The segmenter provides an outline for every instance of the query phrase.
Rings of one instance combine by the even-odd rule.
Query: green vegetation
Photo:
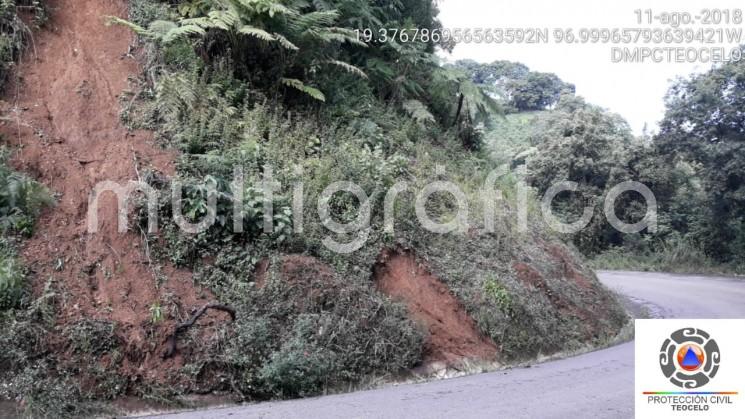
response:
[[[43,207],[53,205],[53,200],[46,188],[23,174],[11,170],[7,164],[8,153],[3,149],[0,153],[0,230],[4,233],[18,233],[28,236],[33,232],[33,224]]]
[[[43,206],[52,204],[52,198],[44,187],[22,174],[15,172],[8,167],[5,152],[0,165],[0,224],[2,228],[0,243],[0,380],[0,398],[12,399],[23,395],[27,413],[33,417],[69,417],[81,413],[82,407],[74,404],[79,398],[78,387],[58,378],[48,353],[54,342],[50,339],[53,326],[55,293],[50,283],[37,299],[32,300],[25,270],[18,259],[15,249],[18,240],[32,232],[34,222]]]
[[[563,158],[599,133],[607,144],[634,141],[620,121],[572,96],[573,88],[553,75],[496,63],[484,79],[472,80],[472,70],[441,65],[434,51],[453,47],[432,41],[360,43],[354,30],[366,28],[439,28],[436,3],[430,0],[367,1],[191,0],[175,1],[131,0],[129,20],[110,18],[111,23],[127,26],[140,35],[144,70],[130,97],[123,98],[122,120],[130,127],[153,130],[159,143],[179,151],[175,176],[169,179],[153,168],[142,167],[138,174],[162,193],[158,206],[161,233],[146,236],[148,258],[194,271],[194,281],[209,290],[210,296],[236,310],[235,321],[190,328],[178,338],[182,367],[152,379],[124,369],[142,362],[143,352],[155,353],[164,328],[178,321],[172,307],[182,302],[166,295],[151,304],[142,328],[145,343],[132,349],[115,322],[87,319],[55,327],[54,309],[68,291],[50,280],[46,291],[33,301],[16,288],[17,279],[7,280],[11,303],[0,324],[9,334],[0,334],[1,396],[23,400],[30,417],[76,417],[90,414],[93,401],[107,401],[124,394],[169,399],[188,393],[228,392],[247,400],[308,396],[360,383],[372,377],[392,377],[421,363],[427,331],[414,321],[404,306],[379,292],[372,273],[384,249],[409,250],[451,289],[483,334],[498,344],[502,361],[511,362],[610,341],[628,320],[622,307],[555,237],[548,234],[530,194],[528,232],[518,231],[517,179],[508,173],[495,181],[503,193],[492,232],[485,224],[484,184],[499,163],[511,163],[503,146],[485,143],[487,129],[511,133],[503,142],[516,151],[527,127],[532,146],[544,146],[550,132],[567,132],[564,120],[577,118],[585,128],[569,133],[554,152]],[[420,224],[414,209],[418,191],[433,181],[456,183],[469,201],[468,229],[448,234],[431,233]],[[34,188],[9,182],[7,230],[27,233],[39,207]],[[318,214],[318,200],[328,206],[331,220],[350,224],[368,204],[371,220],[355,253],[332,252],[327,242],[351,243],[357,234],[332,233]],[[177,227],[169,191],[178,181],[183,198],[181,211],[190,223],[208,217],[210,199],[216,200],[215,224],[202,233],[190,234]],[[437,192],[426,203],[427,216],[441,223],[454,219],[459,209],[450,195]],[[325,187],[336,181],[354,182],[370,198],[365,203],[345,192],[321,199]],[[410,186],[394,201],[394,233],[385,226],[385,192],[403,181]],[[242,224],[237,232],[233,204],[239,192],[230,184],[238,168],[247,181],[240,193]],[[269,167],[278,186],[270,198],[257,187]],[[493,90],[488,82],[502,66],[516,75]],[[612,165],[606,155],[582,173],[589,179]],[[544,161],[535,167],[545,171],[573,169]],[[305,199],[302,210],[292,207],[297,193]],[[147,208],[141,207],[139,220],[145,232]],[[22,270],[8,262],[9,279]],[[271,198],[274,211],[269,218],[264,205]],[[500,121],[511,121],[516,127],[505,128]],[[264,232],[266,217],[274,229]],[[530,180],[540,191],[539,176]],[[607,230],[598,224],[592,234]]]
[[[230,339],[226,336],[212,342],[204,351],[210,358],[195,357],[192,361],[197,372],[213,359],[219,360],[241,393],[249,397],[292,397],[316,394],[344,383],[358,382],[370,375],[394,374],[414,365],[421,357],[422,333],[407,317],[404,310],[373,291],[367,283],[335,274],[319,264],[308,260],[288,258],[281,269],[272,267],[266,275],[266,284],[258,290],[256,284],[236,278],[243,273],[238,270],[230,271],[223,265],[207,269],[213,281],[217,275],[225,282],[225,286],[214,288],[221,291],[221,298],[234,304],[240,313],[235,329],[237,337]]]
[[[27,293],[27,289],[24,272],[20,264],[17,259],[12,245],[4,239],[0,246],[0,310],[5,310],[21,306]]]
[[[41,294],[24,308],[0,312],[0,326],[4,330],[0,335],[0,391],[0,398],[23,401],[23,413],[26,417],[41,418],[71,418],[84,417],[107,410],[98,400],[105,400],[122,394],[127,387],[126,379],[111,373],[123,360],[117,338],[113,333],[114,324],[85,320],[62,331],[55,330],[55,311],[61,297],[54,282],[49,282]],[[108,365],[102,365],[97,361],[102,357],[108,360]],[[92,386],[84,386],[84,383],[96,383]]]
[[[743,272],[745,253],[743,222],[742,160],[744,131],[741,119],[743,75],[743,62],[727,64],[703,74],[680,80],[671,87],[667,100],[667,114],[661,124],[659,134],[635,137],[624,120],[573,95],[570,88],[563,89],[558,101],[538,84],[533,87],[535,97],[545,94],[553,99],[528,108],[512,105],[512,110],[536,109],[540,112],[517,112],[495,120],[486,135],[486,146],[497,163],[513,166],[527,164],[528,182],[542,196],[554,182],[568,180],[578,183],[577,191],[560,193],[552,203],[554,212],[566,223],[577,221],[586,207],[592,208],[592,217],[587,227],[566,237],[599,268],[658,270],[697,272]],[[658,206],[658,224],[656,233],[646,230],[639,234],[622,234],[608,223],[603,211],[604,199],[610,188],[624,181],[640,181],[654,193]],[[500,98],[510,98],[515,80],[527,80],[529,68],[517,63],[497,62],[488,65],[463,60],[457,63],[471,74],[474,82],[494,91]],[[641,220],[646,212],[646,203],[639,194],[625,193],[616,202],[616,214],[621,221],[632,224]],[[556,81],[552,92],[560,91],[561,81]]]
[[[12,72],[18,59],[23,52],[26,45],[30,43],[32,35],[31,30],[18,14],[21,9],[25,9],[33,18],[34,25],[41,25],[46,19],[46,12],[44,4],[42,0],[2,0],[0,3],[0,86],[5,83]]]
[[[508,316],[512,315],[513,305],[512,297],[507,289],[499,282],[494,278],[488,278],[484,285],[484,291],[488,297],[494,301],[502,312]]]
[[[450,289],[483,334],[498,344],[500,361],[508,363],[610,342],[628,320],[625,311],[561,239],[571,243],[599,268],[696,270],[742,269],[745,264],[745,193],[743,189],[743,63],[732,63],[675,84],[668,98],[668,112],[658,135],[635,137],[624,120],[574,95],[574,86],[549,73],[534,72],[522,64],[506,62],[441,64],[434,52],[454,47],[443,40],[360,42],[356,30],[388,28],[440,28],[435,1],[291,0],[130,0],[130,19],[108,18],[140,34],[144,70],[129,97],[123,98],[122,120],[133,129],[150,129],[162,145],[179,151],[175,176],[169,178],[146,166],[137,174],[162,193],[158,208],[161,232],[145,235],[147,208],[139,206],[139,220],[154,272],[167,263],[194,272],[194,281],[218,301],[235,309],[235,322],[217,322],[187,329],[179,338],[179,365],[156,379],[127,371],[158,350],[164,329],[176,322],[180,297],[166,293],[145,307],[141,347],[124,340],[119,323],[85,318],[59,325],[54,313],[69,292],[50,278],[45,289],[31,293],[15,250],[15,241],[33,232],[33,221],[51,200],[46,189],[1,163],[0,172],[0,397],[21,400],[28,417],[81,417],[102,410],[97,404],[126,394],[168,400],[187,393],[224,392],[249,400],[311,396],[379,377],[392,377],[422,363],[428,331],[414,321],[404,305],[379,292],[374,273],[381,254],[393,248],[413,255]],[[628,179],[644,183],[655,193],[659,207],[658,231],[632,235],[619,233],[604,218],[602,200],[610,188]],[[468,201],[467,228],[444,235],[428,231],[418,221],[416,192],[435,181],[456,183]],[[0,78],[5,79],[31,35],[17,14],[21,5],[43,19],[40,2],[0,0]],[[576,220],[587,206],[592,208],[590,225],[576,234],[549,234],[536,200],[558,179],[577,182],[577,191],[558,195],[552,206],[562,220]],[[169,192],[173,186],[183,195],[181,212],[190,223],[210,216],[210,200],[216,201],[215,224],[202,233],[186,233],[177,225]],[[443,225],[459,215],[458,203],[446,193],[434,193],[426,203],[426,215]],[[527,165],[527,232],[519,228],[520,179],[514,173],[491,179],[494,169]],[[642,197],[627,193],[617,201],[616,212],[624,222],[637,222],[646,211]],[[366,206],[370,209],[369,227],[353,233],[334,233],[328,227],[329,219],[345,225],[354,221]],[[336,180],[355,183],[368,198],[366,202],[346,192],[324,197],[324,189]],[[493,226],[484,221],[495,201],[484,202],[487,179],[502,192]],[[258,187],[270,167],[276,187],[271,197]],[[352,253],[333,251],[328,242],[351,243],[360,238]],[[406,183],[391,208],[386,208],[386,191]],[[231,182],[239,170],[246,185],[239,191]],[[385,222],[386,209],[394,212],[393,232]],[[318,202],[328,207],[329,217],[319,216]],[[305,204],[301,209],[293,205],[299,196]],[[271,199],[273,214],[264,206]]]
[[[493,95],[499,98],[509,113],[545,110],[557,104],[562,94],[575,94],[575,85],[563,82],[556,74],[530,71],[528,67],[523,64],[500,60],[487,64],[480,64],[471,60],[460,60],[455,64],[464,70],[475,83]]]
[[[745,158],[745,126],[742,109],[745,104],[745,62],[740,61],[723,65],[700,75],[696,75],[678,82],[670,90],[667,97],[667,111],[660,127],[660,133],[653,139],[662,157],[690,166],[698,183],[687,195],[688,202],[679,203],[680,211],[674,214],[675,229],[692,240],[711,257],[720,262],[730,262],[745,266]]]
[[[534,138],[541,128],[539,123],[548,111],[511,113],[495,119],[492,123],[491,128],[485,134],[484,140],[485,150],[489,152],[489,157],[499,166],[507,165],[512,167],[524,163],[529,156],[537,151],[533,144]]]
[[[9,168],[7,164],[7,153],[3,150],[0,156],[0,300],[0,310],[21,307],[27,295],[27,289],[24,270],[16,257],[14,247],[15,235],[31,235],[34,221],[43,207],[54,203],[46,188],[24,175]]]
[[[9,153],[4,148],[0,153],[0,380],[0,398],[14,400],[22,395],[25,406],[25,413],[30,417],[48,418],[71,417],[87,413],[76,402],[80,397],[79,387],[65,378],[68,373],[59,374],[53,359],[47,356],[54,344],[50,339],[53,323],[55,293],[50,285],[37,299],[32,300],[25,270],[16,253],[16,246],[19,240],[33,233],[34,222],[42,208],[53,203],[51,195],[44,187],[27,176],[12,170],[8,163]],[[1,0],[0,5],[0,86],[5,84],[15,69],[15,65],[24,52],[24,48],[32,44],[31,30],[18,14],[22,11],[32,18],[32,25],[40,25],[46,20],[46,11],[41,0]]]
[[[589,261],[589,265],[597,269],[614,270],[654,271],[678,273],[728,274],[745,272],[745,266],[739,266],[733,263],[721,263],[708,256],[693,244],[684,240],[671,238],[657,245],[652,249],[643,249],[629,250],[622,247],[617,247],[606,250]]]
[[[424,331],[409,318],[403,306],[378,293],[370,272],[384,248],[412,249],[452,289],[485,334],[499,342],[508,361],[609,341],[627,320],[621,307],[593,281],[589,290],[570,284],[564,272],[553,271],[558,263],[576,264],[575,256],[556,256],[536,248],[537,239],[549,250],[556,246],[532,209],[530,232],[518,235],[514,202],[505,203],[497,216],[497,232],[485,233],[482,189],[488,173],[496,167],[482,147],[485,126],[504,106],[471,81],[466,70],[439,64],[433,49],[450,47],[427,42],[361,44],[352,38],[355,29],[370,27],[437,27],[436,9],[430,0],[407,0],[393,3],[329,1],[321,2],[181,2],[179,8],[141,0],[133,2],[129,21],[113,20],[140,33],[149,56],[137,98],[127,98],[122,117],[131,127],[151,129],[162,143],[180,150],[177,178],[167,179],[154,172],[145,176],[153,186],[165,192],[159,206],[163,237],[150,236],[149,246],[155,257],[195,270],[196,281],[210,289],[220,302],[235,307],[238,317],[231,332],[220,330],[210,340],[190,331],[183,344],[192,349],[182,372],[191,378],[184,391],[226,390],[238,392],[248,399],[305,396],[361,381],[370,376],[389,376],[421,363]],[[351,181],[365,190],[371,210],[370,225],[358,250],[348,255],[330,250],[323,241],[352,242],[356,234],[332,234],[318,216],[317,203],[324,189],[334,181]],[[475,236],[431,234],[421,226],[414,211],[415,192],[434,180],[456,182],[469,199],[468,220]],[[206,217],[211,188],[216,192],[216,223],[204,233],[186,234],[175,225],[168,191],[175,180],[182,182],[183,212],[190,223]],[[327,200],[332,220],[347,224],[356,218],[363,203],[347,193],[336,193]],[[265,198],[256,187],[267,167],[273,168],[273,232],[263,232]],[[458,209],[448,194],[434,194],[427,204],[427,214],[437,222],[448,222]],[[232,176],[239,168],[245,177],[242,232],[234,231]],[[395,234],[384,230],[384,194],[399,181],[410,185],[395,201]],[[527,285],[512,265],[522,258],[534,259],[540,288]],[[558,305],[592,307],[596,320],[590,327],[576,317],[556,315]],[[292,204],[296,183],[303,181],[302,234]],[[515,196],[515,179],[508,175],[497,182],[507,196]],[[602,304],[589,301],[588,291],[601,296]]]

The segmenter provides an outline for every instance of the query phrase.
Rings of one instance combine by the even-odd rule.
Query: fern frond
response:
[[[312,3],[316,10],[327,11],[333,9],[332,5],[330,5],[328,1],[324,0],[313,0]]]
[[[329,26],[336,22],[339,16],[339,12],[335,10],[331,10],[327,11],[318,11],[304,14],[299,16],[296,21],[301,29],[317,26]]]
[[[110,26],[111,25],[119,25],[124,26],[130,29],[139,35],[154,39],[156,38],[155,34],[151,31],[140,26],[136,24],[120,18],[115,16],[106,16],[106,24]]]
[[[474,105],[472,109],[472,118],[477,119],[480,117],[483,118],[490,113],[502,113],[501,105],[496,100],[491,97],[481,88],[469,80],[463,80],[459,85],[459,89],[465,96],[468,101]]]
[[[226,10],[217,10],[209,12],[208,15],[210,21],[214,27],[227,31],[231,30],[232,28],[237,26],[240,22],[240,17],[238,13],[235,9],[230,9]]]
[[[285,48],[289,50],[297,51],[300,49],[285,37],[277,33],[273,33],[272,36],[274,36],[279,44]]]
[[[193,25],[203,28],[207,29],[213,27],[212,20],[207,17],[198,17],[194,18],[181,19],[178,23],[182,26]]]
[[[332,34],[336,41],[341,42],[346,42],[363,47],[367,48],[369,46],[367,44],[359,40],[357,33],[353,30],[345,28],[333,27],[324,29],[326,33]]]
[[[367,75],[364,71],[357,67],[351,64],[342,61],[336,60],[325,60],[324,63],[334,65],[340,67],[349,73],[356,75],[365,79],[369,79]]]
[[[277,40],[273,35],[269,33],[262,29],[248,25],[244,25],[237,31],[240,33],[246,35],[255,37],[268,42],[272,42]]]
[[[395,69],[387,62],[381,59],[377,58],[369,58],[366,63],[366,67],[371,74],[375,77],[381,78],[387,82],[392,82],[396,74]]]
[[[178,24],[172,21],[156,20],[149,24],[148,29],[153,35],[159,38],[164,39],[170,31],[178,28]]]
[[[297,11],[282,4],[277,2],[271,2],[268,6],[268,12],[270,17],[273,17],[278,14],[295,16],[299,13]]]
[[[325,95],[319,90],[315,88],[305,85],[302,81],[295,79],[282,78],[281,83],[286,86],[291,87],[304,93],[315,99],[325,103]]]
[[[178,121],[181,112],[194,108],[199,96],[195,88],[195,80],[179,75],[164,77],[159,83],[157,87],[156,102],[161,113],[170,121]]]
[[[171,30],[163,37],[163,41],[166,43],[172,42],[182,37],[193,35],[199,35],[201,36],[206,34],[206,30],[201,27],[196,25],[186,25],[184,26],[178,27]]]

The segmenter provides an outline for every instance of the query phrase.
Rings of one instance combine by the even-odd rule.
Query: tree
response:
[[[580,97],[564,95],[555,110],[539,120],[540,127],[532,143],[541,151],[528,160],[528,182],[543,196],[551,186],[560,181],[570,181],[578,183],[578,191],[571,193],[560,193],[552,203],[557,216],[569,223],[578,220],[586,206],[593,208],[593,217],[588,227],[569,237],[582,252],[589,255],[602,251],[612,245],[621,245],[622,238],[605,219],[603,212],[603,202],[606,192],[615,185],[631,177],[628,165],[630,158],[629,149],[637,145],[627,123],[620,116],[606,112],[604,109],[588,104]],[[624,196],[624,203],[618,205],[620,219],[627,220],[633,216],[622,212],[639,206],[629,204],[640,197]]]
[[[473,82],[484,88],[494,96],[499,98],[514,111],[524,111],[543,110],[556,105],[562,94],[575,94],[575,88],[573,84],[566,83],[553,73],[532,72],[528,67],[523,64],[500,60],[487,64],[480,64],[471,60],[460,60],[455,64],[464,70],[471,78]]]
[[[697,219],[692,227],[697,233],[697,237],[709,255],[721,261],[745,260],[745,111],[745,62],[741,61],[723,65],[702,74],[679,80],[671,87],[666,98],[666,114],[660,125],[660,131],[654,140],[666,157],[689,162],[702,182],[708,198],[701,218]]]
[[[508,88],[511,94],[511,100],[510,104],[520,111],[543,110],[555,105],[563,93],[575,94],[575,89],[574,85],[565,83],[558,78],[555,74],[547,73],[531,72],[525,79],[513,81]]]

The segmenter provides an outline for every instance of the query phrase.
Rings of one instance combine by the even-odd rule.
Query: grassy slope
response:
[[[220,70],[197,77],[186,70],[174,69],[161,76],[154,91],[124,114],[133,126],[152,129],[165,144],[180,149],[179,178],[201,182],[206,174],[227,180],[236,166],[244,168],[248,180],[258,180],[262,166],[273,166],[276,180],[283,186],[275,198],[286,210],[293,182],[303,179],[305,200],[304,234],[261,235],[255,231],[237,235],[220,226],[196,237],[179,233],[173,225],[166,225],[166,242],[152,242],[164,258],[196,270],[196,279],[211,289],[222,301],[236,306],[247,317],[239,322],[240,341],[216,340],[202,344],[187,361],[200,374],[206,354],[226,365],[242,390],[253,396],[288,396],[312,394],[325,387],[370,374],[386,374],[402,366],[415,366],[422,359],[410,356],[421,352],[421,339],[404,338],[427,333],[400,318],[401,306],[383,298],[384,313],[373,326],[380,334],[373,347],[395,339],[400,344],[392,350],[350,358],[350,354],[359,351],[360,333],[368,333],[367,307],[359,303],[382,298],[371,278],[372,268],[385,248],[409,249],[448,286],[475,320],[481,332],[499,345],[501,361],[508,362],[603,343],[618,333],[626,319],[623,309],[571,252],[550,235],[532,211],[529,233],[518,234],[513,182],[503,178],[498,185],[509,199],[498,209],[497,232],[483,232],[482,183],[496,164],[483,153],[468,153],[447,133],[419,124],[402,113],[370,97],[357,106],[365,112],[336,109],[336,114],[305,115],[265,106],[262,96]],[[395,182],[406,181],[414,191],[437,179],[456,182],[470,201],[468,234],[432,234],[421,227],[414,213],[414,194],[404,192],[396,202],[396,231],[393,235],[383,232],[383,197]],[[365,246],[350,255],[330,252],[321,242],[330,234],[319,221],[315,205],[323,188],[337,180],[352,181],[373,196],[371,228]],[[262,260],[283,261],[288,253],[309,256],[334,269],[335,285],[325,297],[298,308],[295,281],[288,281],[281,263],[276,263],[271,286],[262,286],[253,269]],[[445,196],[435,195],[428,204],[428,214],[444,222],[454,215],[453,202]],[[332,200],[335,218],[350,222],[358,214],[355,202],[342,196]],[[333,319],[344,324],[327,331],[338,338],[316,337],[307,332]],[[236,355],[237,345],[258,345],[263,355],[249,359]],[[194,59],[176,46],[162,51],[164,59],[176,57],[179,64]],[[521,127],[532,125],[529,119],[516,120],[514,145],[519,147]],[[281,374],[288,370],[304,370],[309,382]],[[209,386],[195,375],[192,386]],[[339,298],[355,292],[359,301]],[[307,359],[297,355],[306,351],[317,355]],[[384,330],[395,323],[398,333]],[[343,243],[351,238],[330,236]],[[264,329],[251,328],[250,324],[263,324]],[[274,220],[278,227],[287,223],[283,220]],[[436,175],[438,167],[445,169],[443,175]],[[215,263],[203,264],[206,257]]]

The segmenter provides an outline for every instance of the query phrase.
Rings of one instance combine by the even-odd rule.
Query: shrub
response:
[[[314,343],[305,341],[301,337],[285,343],[279,351],[273,353],[268,362],[260,369],[260,378],[265,384],[268,391],[281,397],[295,397],[316,394],[328,387],[329,380],[333,378],[337,361],[334,353],[319,347]]]
[[[722,263],[709,256],[693,241],[678,234],[674,233],[662,241],[657,241],[640,244],[635,246],[629,243],[622,247],[616,247],[606,250],[590,260],[590,265],[597,269],[672,272],[689,273],[740,274],[745,273],[745,264],[736,262]]]
[[[20,264],[13,253],[7,249],[2,249],[0,252],[0,310],[20,307],[27,293],[27,289],[24,272]]]
[[[32,37],[31,30],[25,22],[19,17],[18,12],[21,7],[32,13],[33,17],[33,23],[40,26],[46,19],[46,12],[43,0],[2,0],[0,3],[0,86],[3,85],[10,75],[24,47]]]
[[[513,303],[512,298],[508,290],[494,278],[488,278],[484,286],[484,290],[487,296],[492,299],[502,312],[508,316],[512,316],[513,306],[512,308]]]
[[[34,221],[44,207],[53,204],[53,199],[46,188],[25,175],[12,171],[6,163],[8,155],[3,149],[0,153],[0,230],[5,233],[10,232],[18,232],[25,235],[31,235]]]
[[[213,266],[206,266],[197,275],[198,281],[210,284],[221,300],[234,306],[239,314],[232,333],[203,344],[193,362],[199,364],[214,360],[226,366],[238,388],[245,394],[257,397],[289,397],[316,394],[326,389],[356,382],[368,376],[395,373],[413,366],[421,359],[423,334],[400,305],[394,304],[376,292],[369,282],[341,276],[316,259],[310,257],[270,255],[270,270],[262,274],[263,282],[261,286],[256,285],[256,276],[248,274],[245,265],[234,265],[223,249]]]

